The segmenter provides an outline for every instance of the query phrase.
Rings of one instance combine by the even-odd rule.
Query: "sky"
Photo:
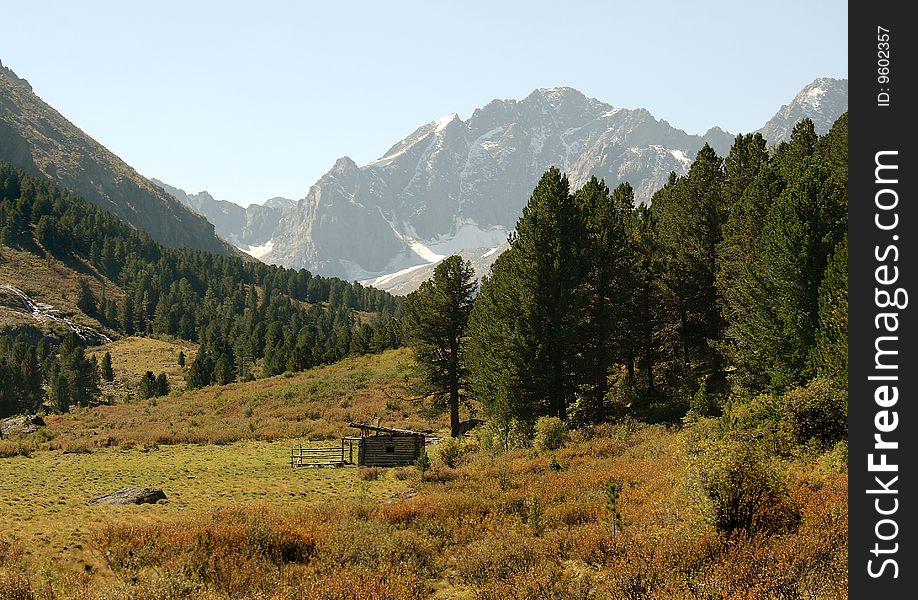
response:
[[[757,130],[813,78],[848,76],[847,3],[836,0],[747,2],[681,1],[502,1],[498,0],[319,2],[264,0],[257,1],[57,2],[32,0],[4,5],[0,61],[30,82],[37,95],[143,175],[195,193],[205,189],[216,197],[245,205],[277,196],[300,199],[340,156],[349,155],[359,166],[371,162],[422,124],[456,111],[463,120],[494,98],[523,98],[539,87],[569,86],[616,107],[648,109],[654,116],[690,133],[701,133],[715,125],[733,133]]]

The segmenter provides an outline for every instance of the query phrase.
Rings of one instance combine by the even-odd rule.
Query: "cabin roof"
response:
[[[372,431],[378,433],[382,433],[396,435],[413,436],[426,437],[426,433],[405,429],[390,428],[364,423],[349,423],[348,426],[354,428],[364,431]]]

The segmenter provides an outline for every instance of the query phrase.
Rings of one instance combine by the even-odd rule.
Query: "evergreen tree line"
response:
[[[131,229],[111,214],[43,180],[0,161],[0,242],[43,256],[53,256],[70,264],[85,261],[120,289],[108,291],[103,285],[98,298],[85,280],[79,281],[77,307],[113,330],[126,334],[163,334],[201,343],[200,364],[188,383],[194,387],[254,376],[253,363],[263,359],[265,376],[339,360],[346,355],[376,352],[400,346],[400,303],[389,293],[334,278],[315,276],[305,269],[295,270],[183,248],[166,248],[154,242],[145,232]]]
[[[651,420],[676,420],[692,408],[702,414],[717,414],[730,392],[779,394],[821,375],[847,386],[847,115],[843,115],[825,136],[818,137],[809,119],[797,124],[789,141],[769,149],[760,134],[738,135],[727,157],[720,157],[705,144],[684,177],[673,174],[648,205],[635,206],[633,188],[626,182],[611,190],[595,177],[572,193],[566,176],[554,167],[541,177],[510,239],[510,248],[498,258],[482,285],[461,333],[460,364],[453,370],[462,376],[462,396],[478,398],[493,424],[505,432],[543,416],[555,416],[579,424],[598,422],[627,413]],[[437,296],[471,300],[471,272],[462,277],[437,278],[406,301],[405,335],[421,363],[445,375],[448,341],[432,342],[433,323],[446,323],[459,302],[436,301]],[[426,376],[426,392],[444,389],[433,377]]]
[[[41,407],[47,395],[53,406],[64,413],[73,405],[88,406],[99,394],[100,377],[105,371],[94,357],[86,358],[83,342],[74,334],[66,335],[57,348],[35,328],[27,327],[12,331],[6,330],[0,333],[0,389],[0,417],[21,413],[35,412]]]

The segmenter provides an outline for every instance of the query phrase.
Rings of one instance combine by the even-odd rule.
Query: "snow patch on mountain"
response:
[[[272,250],[274,245],[273,240],[270,240],[264,244],[252,246],[244,245],[237,246],[241,250],[245,252],[256,259],[260,259],[266,255]]]
[[[409,242],[409,246],[413,252],[429,263],[433,263],[443,259],[447,255],[438,254],[434,252],[428,247],[420,241],[414,240]]]
[[[451,113],[438,119],[433,122],[435,125],[435,132],[441,132],[452,122],[459,119],[458,113]]]
[[[459,252],[465,248],[480,247],[490,247],[499,244],[507,239],[508,233],[505,228],[498,226],[487,227],[483,228],[473,221],[465,219],[456,219],[454,233],[448,234],[427,242],[432,249],[444,257]]]
[[[419,264],[385,275],[370,279],[366,279],[361,282],[363,285],[370,286],[380,289],[386,289],[387,286],[398,279],[418,270],[428,267],[428,264]]]

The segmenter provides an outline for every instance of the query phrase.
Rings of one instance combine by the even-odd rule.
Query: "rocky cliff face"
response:
[[[188,194],[183,190],[165,183],[157,179],[151,181],[197,213],[203,216],[213,225],[218,235],[240,249],[258,257],[267,250],[266,245],[271,239],[283,214],[295,206],[295,201],[279,197],[271,198],[260,205],[255,203],[244,208],[232,202],[215,199],[210,193],[203,191],[196,194]]]
[[[233,250],[216,237],[213,226],[204,218],[193,213],[171,196],[140,175],[116,156],[75,126],[35,95],[28,83],[0,64],[0,159],[31,172],[41,175],[111,212],[130,225],[146,231],[158,242],[171,246],[182,246],[226,254]]]
[[[690,135],[654,118],[648,111],[615,108],[570,88],[538,89],[521,101],[498,99],[475,111],[466,122],[453,114],[423,125],[371,164],[360,167],[347,157],[341,158],[279,223],[266,261],[352,279],[385,274],[436,260],[443,255],[475,247],[491,248],[501,244],[512,229],[539,176],[553,164],[567,172],[574,190],[594,174],[612,187],[625,180],[635,187],[638,200],[644,202],[663,184],[671,171],[684,174],[696,152],[708,141],[719,153],[727,152],[733,136],[714,128],[703,136]]]

